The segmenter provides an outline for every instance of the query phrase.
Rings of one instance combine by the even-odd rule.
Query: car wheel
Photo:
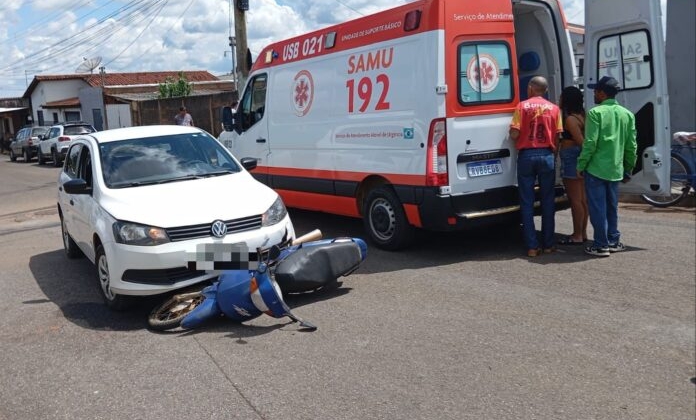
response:
[[[17,157],[12,149],[11,148],[9,152],[10,159],[13,163],[14,162],[17,160]]]
[[[44,165],[45,163],[45,159],[40,149],[37,154],[37,160],[39,165]]]
[[[65,253],[68,258],[73,259],[80,257],[83,254],[70,235],[64,219],[61,215],[61,226],[62,234],[64,249]]]
[[[390,187],[385,186],[381,186],[370,191],[364,203],[363,214],[363,221],[366,229],[371,239],[378,247],[388,250],[398,250],[406,247],[412,242],[414,235],[414,228],[409,224],[402,205],[395,193]]]
[[[110,275],[107,260],[103,246],[99,245],[96,251],[96,256],[95,260],[96,264],[98,279],[101,287],[102,295],[107,306],[111,309],[117,311],[123,311],[129,306],[130,300],[128,296],[121,295],[114,293],[110,286]]]
[[[23,158],[25,163],[29,163],[31,161],[31,157],[28,150],[26,149],[24,149],[23,152]]]
[[[55,167],[59,167],[62,166],[61,163],[59,155],[56,149],[53,149],[52,152],[52,156],[53,164]]]

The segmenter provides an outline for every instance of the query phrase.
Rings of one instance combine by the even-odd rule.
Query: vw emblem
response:
[[[225,236],[227,232],[227,225],[221,220],[217,220],[212,223],[211,230],[212,235],[218,238],[221,238]]]

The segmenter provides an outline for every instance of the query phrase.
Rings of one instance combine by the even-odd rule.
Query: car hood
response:
[[[116,189],[105,189],[100,200],[102,207],[116,219],[165,228],[209,223],[217,219],[228,220],[263,214],[274,202],[278,196],[274,191],[257,181],[247,171],[234,174],[155,185]]]

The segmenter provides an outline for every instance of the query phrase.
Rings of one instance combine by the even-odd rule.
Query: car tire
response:
[[[128,296],[116,294],[111,290],[110,283],[110,275],[108,267],[108,263],[103,246],[99,245],[96,250],[95,265],[96,263],[97,274],[103,299],[104,299],[106,306],[115,311],[123,311],[129,307],[132,299]]]
[[[52,157],[53,165],[56,167],[62,167],[60,157],[56,149],[52,149]]]
[[[28,150],[26,149],[24,149],[23,152],[23,158],[25,163],[29,163],[31,160],[31,156]]]
[[[13,163],[14,162],[17,160],[17,157],[12,149],[10,149],[9,154],[10,159]]]
[[[40,149],[37,154],[37,157],[38,165],[44,165],[45,163],[45,159]]]
[[[402,249],[410,245],[414,238],[414,229],[409,223],[404,211],[402,204],[391,187],[385,186],[380,186],[370,191],[367,196],[364,202],[363,213],[363,221],[368,234],[371,240],[379,247],[383,249],[392,251]]]
[[[61,214],[61,227],[64,249],[65,255],[70,259],[74,259],[83,256],[81,251],[70,235],[64,220],[63,216]]]

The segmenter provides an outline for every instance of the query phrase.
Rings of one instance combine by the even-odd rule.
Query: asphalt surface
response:
[[[629,250],[602,260],[585,255],[579,247],[564,247],[554,254],[527,259],[517,231],[508,228],[451,234],[423,233],[413,248],[395,254],[370,247],[367,261],[334,292],[285,299],[297,314],[320,326],[316,332],[304,332],[287,320],[263,316],[240,325],[222,319],[194,332],[153,333],[146,328],[146,315],[163,297],[146,298],[126,314],[110,312],[101,301],[94,268],[86,259],[67,260],[63,253],[55,201],[57,169],[10,161],[0,155],[0,271],[0,420],[69,419],[606,419],[693,419],[695,414],[696,211],[687,207],[659,209],[627,201],[620,207],[620,228]],[[299,234],[319,227],[326,236],[364,236],[359,220],[290,210]],[[557,232],[570,232],[570,211],[557,213]]]

